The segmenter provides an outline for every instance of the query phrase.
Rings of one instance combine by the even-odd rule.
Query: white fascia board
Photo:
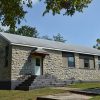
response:
[[[33,48],[41,48],[49,50],[53,50],[66,52],[70,52],[83,54],[93,55],[100,56],[99,54],[90,53],[86,52],[77,51],[71,50],[65,50],[53,48],[41,47],[37,46],[25,45],[26,44],[22,45],[24,44],[19,44],[11,43],[12,45],[23,46]]]

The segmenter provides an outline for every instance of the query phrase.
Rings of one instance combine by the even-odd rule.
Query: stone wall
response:
[[[81,66],[82,63],[79,62],[81,62],[80,59],[79,54],[75,53],[74,56],[75,54],[75,68],[70,68],[68,67],[68,63],[66,55],[66,53],[63,54],[61,51],[49,50],[45,50],[47,51],[49,55],[46,55],[43,59],[43,75],[49,74],[49,75],[53,76],[58,80],[65,81],[71,79],[79,80],[90,81],[99,81],[100,79],[100,70],[97,69],[98,65],[97,67],[98,59],[97,61],[97,57],[98,56],[94,57],[94,61],[96,66],[95,70],[93,65],[91,68],[92,69],[85,69],[84,70],[83,65]],[[12,46],[12,62],[11,75],[12,85],[12,89],[14,89],[16,85],[20,84],[20,83],[26,79],[24,78],[28,76],[26,75],[33,71],[29,57],[30,53],[33,48],[24,47],[20,46]],[[44,79],[40,82],[48,83],[48,80],[50,79]],[[91,59],[91,66],[93,63],[93,59]],[[37,82],[38,78],[39,79],[38,77],[37,80],[34,81]],[[32,85],[36,84],[38,83],[32,83],[34,84]],[[41,75],[40,79],[42,77]],[[50,80],[53,81],[53,79]],[[42,84],[41,84],[42,86],[44,85]]]
[[[98,56],[85,56],[89,58],[90,68],[89,69],[85,69],[84,66],[84,62],[83,58],[84,60],[84,55],[78,56],[80,55],[75,53],[75,66],[76,64],[75,68],[68,68],[68,64],[67,66],[66,73],[66,79],[73,79],[74,78],[76,80],[91,81],[100,81],[100,71],[98,67]]]
[[[74,56],[75,54],[75,68],[69,68],[68,65],[68,60],[66,56],[66,54],[64,51],[63,53],[59,51],[47,50],[49,53],[49,55],[48,55],[44,58],[43,65],[44,70],[43,68],[44,73],[43,71],[44,75],[46,73],[53,75],[57,78],[63,80],[73,79],[77,80],[90,81],[100,81],[100,70],[98,68],[98,57],[96,56],[89,56],[85,55],[88,57],[89,57],[90,67],[89,69],[84,69],[84,56],[81,55],[80,57],[79,54],[75,53]]]
[[[61,51],[47,50],[47,51],[49,54],[50,55],[46,55],[43,61],[43,74],[47,74],[54,75],[56,78],[61,79],[65,79],[65,77],[66,73],[65,75],[66,66],[63,66],[63,62],[62,53]]]
[[[27,75],[31,73],[30,72],[32,71],[31,65],[31,61],[29,57],[30,57],[30,53],[32,49],[32,48],[20,46],[12,46],[12,62],[11,75],[12,85],[12,89],[16,87],[15,86],[19,84],[26,79]]]
[[[72,79],[84,81],[100,81],[100,70],[97,70],[93,69],[95,70],[87,69],[67,69],[66,72],[66,79]]]

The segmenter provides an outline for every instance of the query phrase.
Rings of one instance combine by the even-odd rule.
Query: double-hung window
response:
[[[89,68],[90,67],[89,60],[88,58],[84,58],[84,68]]]
[[[67,53],[68,65],[68,67],[73,68],[75,67],[75,62],[74,53]]]

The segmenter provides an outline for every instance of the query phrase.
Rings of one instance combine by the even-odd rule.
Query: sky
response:
[[[46,35],[48,35],[50,37],[57,34],[57,33],[61,33],[65,40],[67,40],[66,43],[79,45],[93,47],[93,46],[96,42],[96,39],[99,38],[100,38],[100,0],[93,0],[91,4],[90,4],[88,8],[85,8],[83,13],[80,13],[76,12],[72,17],[68,16],[63,16],[62,14],[53,16],[51,13],[49,13],[44,16],[42,16],[42,14],[45,9],[45,4],[42,2],[37,2],[37,0],[33,1],[33,8],[31,9],[26,9],[28,12],[24,19],[19,27],[22,25],[28,25],[34,27],[37,29],[41,36]]]

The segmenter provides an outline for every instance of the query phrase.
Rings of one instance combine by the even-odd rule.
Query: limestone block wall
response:
[[[66,79],[73,79],[74,78],[76,80],[89,81],[100,81],[100,70],[97,70],[93,69],[95,70],[87,69],[67,69],[66,72]]]
[[[31,73],[32,69],[31,68],[31,63],[29,59],[30,51],[31,53],[32,48],[20,46],[12,46],[12,60],[11,73],[12,87],[12,89],[17,85],[21,83],[23,81],[24,81],[27,76],[27,74]]]
[[[49,73],[47,74],[53,75],[57,78],[63,80],[73,79],[74,78],[76,80],[91,81],[100,81],[100,70],[98,68],[98,56],[86,56],[89,57],[90,68],[89,69],[85,69],[84,66],[84,56],[81,55],[81,57],[78,55],[80,54],[74,53],[75,57],[75,68],[72,68],[68,67],[68,60],[66,56],[66,53],[65,52],[63,53],[59,51],[49,50],[47,50],[49,54],[49,55],[46,56],[43,61],[43,74]]]
[[[75,59],[75,64],[76,68],[80,68],[80,63],[79,54],[78,53],[74,53]]]
[[[100,70],[99,67],[98,60],[98,56],[94,56],[94,60],[95,68],[96,70]]]
[[[65,79],[66,75],[65,73],[66,71],[66,66],[63,66],[63,62],[62,53],[61,51],[48,50],[46,51],[50,54],[48,56],[47,54],[43,60],[43,74],[47,74],[54,75],[56,78],[61,79]]]
[[[66,74],[66,79],[73,79],[74,77],[75,80],[90,81],[100,81],[100,69],[98,67],[98,56],[96,56],[90,57],[89,64],[90,62],[90,68],[89,69],[85,69],[84,66],[84,62],[83,58],[85,57],[80,56],[82,57],[78,57],[79,54],[75,54],[75,61],[76,59],[75,64],[76,65],[75,68],[68,68],[68,67],[67,65]]]
[[[76,53],[74,54],[75,56],[75,68],[70,68],[68,67],[68,63],[67,59],[66,54],[62,55],[64,54],[60,51],[50,50],[45,50],[47,51],[49,55],[46,55],[43,59],[43,75],[48,74],[53,76],[57,79],[62,81],[74,78],[77,80],[92,81],[99,81],[100,79],[100,70],[98,70],[98,65],[97,67],[98,60],[98,56],[94,57],[94,62],[95,62],[94,64],[96,65],[94,69],[93,60],[92,58],[90,62],[91,64],[89,65],[92,65],[91,69],[84,69],[83,64],[83,59],[81,60],[79,56],[80,55]],[[20,84],[24,79],[25,81],[25,77],[27,77],[27,73],[28,74],[33,71],[32,70],[31,62],[28,60],[29,58],[30,53],[33,48],[18,46],[12,46],[12,53],[11,74],[12,85],[12,89],[14,89],[16,85]]]

